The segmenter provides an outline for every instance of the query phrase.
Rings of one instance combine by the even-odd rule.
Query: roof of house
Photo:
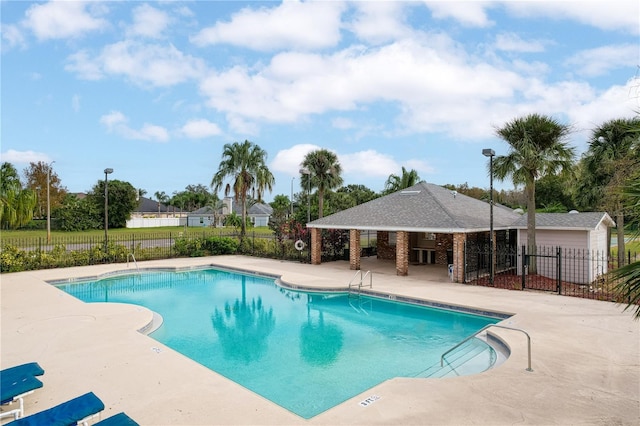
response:
[[[262,203],[255,203],[248,208],[248,214],[255,215],[270,215],[273,213],[273,209],[270,205]],[[242,211],[241,206],[238,202],[233,205],[233,211],[240,215]]]
[[[272,214],[273,210],[271,206],[267,204],[260,203],[256,203],[248,207],[247,214],[255,216],[260,215],[268,215]],[[209,206],[205,206],[190,213],[189,216],[194,216],[213,215],[213,209]],[[243,214],[242,213],[242,209],[240,203],[233,203],[233,212],[239,215]],[[223,209],[219,209],[219,213],[221,213]]]
[[[158,213],[158,202],[148,198],[144,197],[140,197],[138,206],[135,212],[153,212]],[[160,212],[165,213],[169,211],[168,206],[164,204],[160,204]],[[181,210],[176,207],[175,211],[178,212]]]
[[[412,187],[378,198],[354,207],[308,223],[309,228],[377,230],[425,232],[475,232],[490,229],[490,203],[467,196],[434,184],[420,182]],[[521,216],[510,209],[499,205],[494,205],[494,229],[507,229]]]
[[[603,223],[608,226],[615,226],[613,219],[605,212],[573,212],[567,213],[536,213],[536,229],[562,229],[585,230],[593,230],[597,228]],[[527,217],[524,215],[513,224],[513,228],[523,229],[527,229]]]

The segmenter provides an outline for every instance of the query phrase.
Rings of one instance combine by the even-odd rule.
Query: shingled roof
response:
[[[536,213],[536,229],[561,229],[584,230],[595,230],[603,221],[608,226],[614,227],[615,223],[611,217],[606,213],[602,212],[572,212],[568,213]],[[513,224],[513,228],[523,229],[527,229],[527,219],[525,214]]]
[[[409,188],[387,195],[309,223],[308,228],[373,230],[452,233],[478,232],[490,229],[490,208],[489,203],[467,196],[434,184],[421,182]],[[494,229],[509,229],[521,216],[504,206],[494,205]]]
[[[158,213],[158,202],[148,198],[144,197],[140,197],[139,200],[137,209],[134,211],[141,213]],[[164,204],[160,204],[160,213],[169,213],[169,207]],[[172,211],[178,212],[182,211],[178,208],[176,208]]]

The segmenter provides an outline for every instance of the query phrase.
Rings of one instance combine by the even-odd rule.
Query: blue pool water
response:
[[[343,294],[322,294],[293,291],[278,286],[272,278],[211,269],[180,272],[154,272],[110,277],[96,281],[56,285],[61,289],[86,302],[118,302],[142,305],[162,315],[164,323],[151,337],[304,418],[310,418],[390,378],[419,376],[439,362],[442,353],[488,324],[497,323],[499,319],[361,296],[357,298]]]

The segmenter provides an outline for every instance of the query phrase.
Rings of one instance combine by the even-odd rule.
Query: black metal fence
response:
[[[526,247],[499,249],[493,254],[496,258],[493,281],[490,276],[490,249],[486,247],[467,247],[465,251],[465,282],[469,284],[511,289],[526,289],[552,292],[563,295],[602,300],[621,301],[614,288],[617,284],[608,273],[619,267],[617,256],[613,256],[601,251],[554,247],[537,247],[534,252],[529,252]],[[640,261],[640,253],[628,251],[625,256],[625,264]]]
[[[249,232],[241,243],[238,233],[188,232],[157,232],[159,233],[131,234],[110,234],[108,238],[92,236],[75,236],[53,237],[49,244],[44,237],[30,238],[3,238],[0,254],[0,272],[9,272],[111,263],[123,263],[134,260],[138,261],[184,257],[196,257],[212,254],[207,251],[207,241],[212,238],[227,238],[237,242],[234,253],[305,262],[309,259],[308,244],[301,250],[296,249],[294,240],[288,239],[279,240],[273,235]]]

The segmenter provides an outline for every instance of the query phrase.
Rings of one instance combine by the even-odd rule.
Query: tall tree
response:
[[[344,186],[339,189],[335,192],[347,194],[354,204],[351,206],[359,205],[372,200],[380,196],[375,192],[369,188],[364,185],[360,184],[349,184],[351,185]]]
[[[308,188],[316,188],[318,195],[318,217],[323,218],[324,198],[325,192],[342,186],[343,180],[341,176],[342,170],[336,154],[326,149],[318,149],[307,154],[301,165],[310,173],[301,175],[301,188],[306,190]]]
[[[560,212],[566,212],[575,208],[575,204],[572,194],[575,179],[568,176],[548,174],[539,179],[536,183],[536,199],[537,209],[549,212],[553,211]]]
[[[413,169],[407,171],[403,165],[401,175],[390,174],[385,184],[385,187],[383,193],[388,194],[402,190],[410,187],[420,182],[420,178],[417,171]]]
[[[179,191],[181,192],[174,191],[172,196],[168,203],[175,207],[179,207],[183,212],[196,210],[206,206],[215,195],[210,193],[206,186],[200,184],[196,185],[187,185],[184,191]]]
[[[49,184],[49,197],[50,209],[53,210],[60,206],[66,197],[67,191],[61,184],[61,181],[57,174],[53,171],[53,167],[44,162],[40,161],[36,163],[31,162],[28,168],[25,168],[23,172],[26,179],[26,186],[37,194],[37,203],[34,215],[40,218],[45,217],[47,209],[47,181]]]
[[[271,191],[275,180],[272,174],[266,165],[267,153],[257,145],[245,139],[243,143],[224,144],[222,158],[218,170],[214,175],[211,182],[214,192],[218,191],[223,187],[225,179],[230,178],[233,183],[227,183],[224,190],[224,196],[228,196],[233,190],[235,201],[241,203],[242,209],[241,239],[246,235],[247,199],[250,195],[260,203],[265,189]]]
[[[169,196],[163,191],[157,191],[153,194],[158,202],[158,215],[160,215],[161,211],[161,204],[166,204],[169,200]]]
[[[510,145],[508,155],[496,157],[493,162],[493,174],[500,181],[510,176],[515,186],[523,185],[527,201],[527,245],[530,253],[535,253],[536,249],[535,233],[536,229],[535,219],[536,205],[535,196],[536,180],[549,174],[570,173],[575,155],[575,149],[569,146],[565,140],[570,132],[570,127],[557,121],[550,117],[534,114],[523,117],[517,118],[496,129],[496,134]],[[535,273],[535,261],[530,267],[530,272]]]
[[[0,167],[0,225],[2,229],[16,228],[26,224],[32,219],[34,207],[36,206],[37,200],[36,193],[30,189],[24,188],[21,182],[16,169],[11,163],[5,162]]]
[[[604,209],[609,212],[611,216],[616,218],[616,222],[618,245],[618,260],[621,267],[625,263],[624,216],[624,208],[622,190],[628,183],[634,171],[640,167],[640,133],[636,130],[640,128],[640,118],[636,117],[631,119],[616,119],[608,121],[594,129],[590,138],[588,150],[583,156],[580,163],[580,174],[577,187],[576,198],[581,206],[590,209]]]
[[[126,227],[126,221],[131,218],[131,213],[138,207],[137,194],[137,190],[128,182],[117,180],[109,180],[107,185],[108,219],[108,228],[122,228]],[[100,213],[102,221],[101,225],[104,226],[105,208],[105,180],[100,180],[87,195],[88,202],[92,204],[92,208]]]
[[[625,309],[633,309],[635,320],[640,319],[640,261],[636,261],[615,270],[613,273],[614,278],[620,280],[619,284],[616,286],[616,290],[621,300],[627,300],[627,306]],[[634,239],[640,238],[640,172],[637,168],[622,191],[623,202],[633,214],[631,223],[629,223],[630,227],[635,226]],[[640,127],[635,127],[636,133],[640,135]]]
[[[224,202],[221,200],[214,194],[210,199],[207,205],[212,211],[213,217],[213,221],[211,224],[212,227],[217,227],[218,223],[223,215]]]

